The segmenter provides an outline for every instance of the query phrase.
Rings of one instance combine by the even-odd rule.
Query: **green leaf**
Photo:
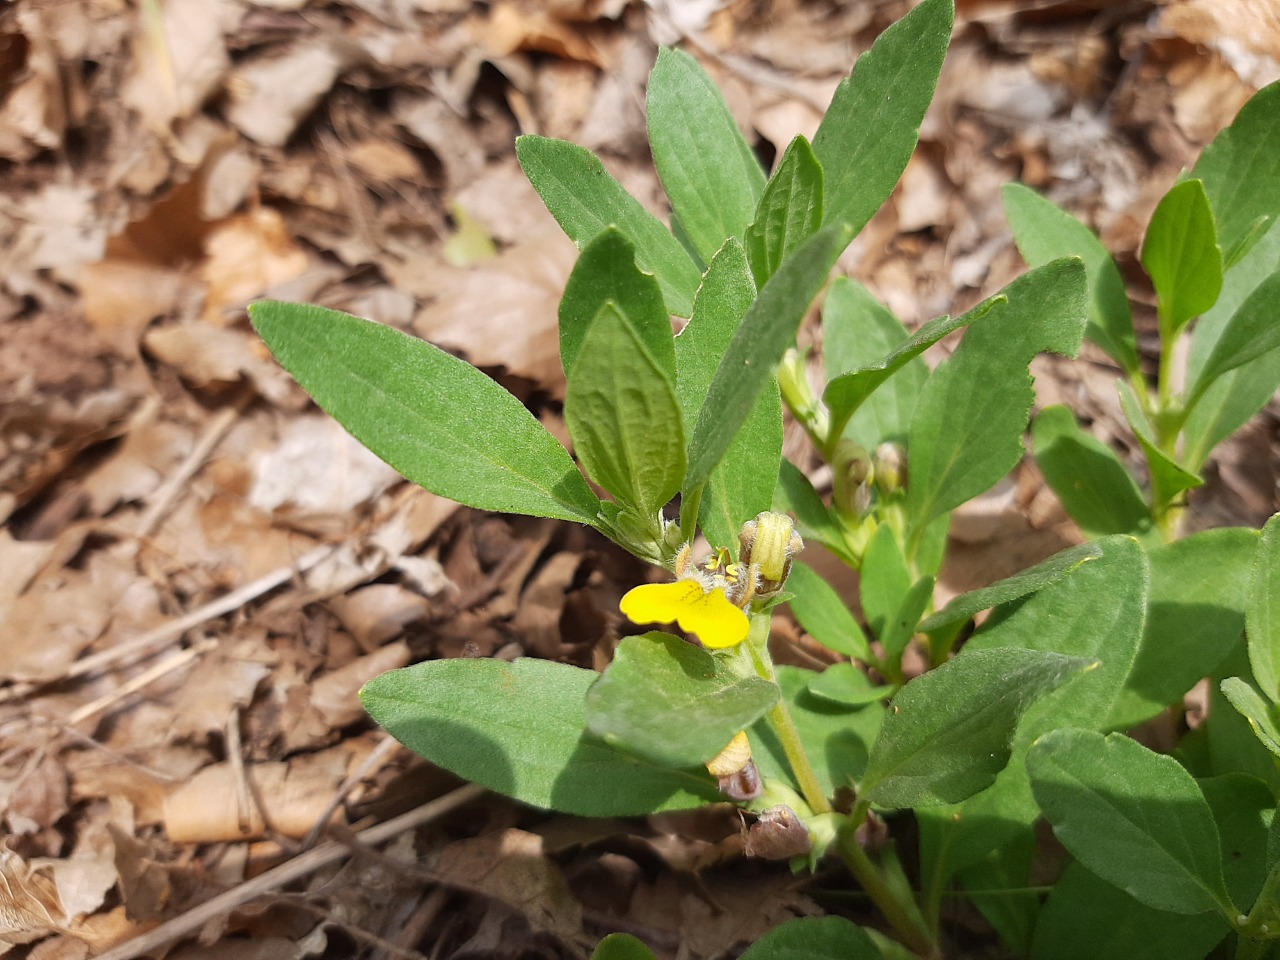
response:
[[[930,336],[943,337],[952,323],[949,317],[931,321],[914,338],[888,309],[878,302],[864,286],[847,278],[837,277],[829,287],[822,308],[824,362],[828,383],[823,396],[832,417],[832,426],[870,450],[883,441],[903,441],[920,390],[928,375],[928,367],[919,355],[930,343]]]
[[[1198,784],[1208,803],[1219,832],[1224,870],[1228,890],[1234,902],[1252,904],[1260,891],[1267,871],[1267,854],[1268,836],[1277,802],[1267,785],[1255,777],[1242,773],[1230,773],[1225,775],[1201,779]]]
[[[735,546],[742,524],[772,506],[783,442],[781,399],[775,383],[766,385],[722,460],[709,479],[701,504],[700,522],[709,542],[716,546]],[[719,363],[757,293],[740,242],[730,238],[712,260],[694,302],[691,319],[676,341],[677,391],[683,413],[686,437],[691,437]]]
[[[859,579],[859,594],[867,625],[875,636],[882,640],[886,630],[900,609],[913,584],[912,574],[891,526],[886,523],[877,527],[865,551]]]
[[[706,763],[720,753],[738,731],[743,730],[768,710],[779,697],[778,686],[756,676],[742,677],[734,672],[727,658],[717,657],[670,634],[655,632],[623,639],[609,667],[592,686],[586,697],[587,729],[604,742],[666,766],[683,767]]]
[[[565,419],[579,457],[588,474],[626,506],[634,507],[641,516],[655,516],[680,488],[685,466],[684,433],[674,387],[630,325],[612,303],[603,305],[583,340],[581,354],[568,377],[565,404]]]
[[[517,157],[529,180],[559,224],[580,249],[612,224],[635,246],[635,261],[642,269],[656,275],[667,309],[678,316],[688,316],[700,278],[700,269],[677,239],[606,171],[599,159],[586,149],[561,140],[525,135],[516,140]]]
[[[1213,209],[1222,248],[1231,251],[1241,243],[1260,216],[1280,217],[1280,183],[1274,175],[1274,158],[1280,155],[1280,82],[1273,82],[1252,96],[1229,126],[1221,132],[1200,156],[1190,175],[1202,181]]]
[[[1117,380],[1117,385],[1122,409],[1146,456],[1154,503],[1165,504],[1173,503],[1184,491],[1203,485],[1203,479],[1195,473],[1183,467],[1171,456],[1161,449],[1152,424],[1129,383]]]
[[[933,96],[950,37],[954,13],[952,0],[925,0],[881,34],[870,49],[858,59],[850,76],[842,80],[813,140],[813,149],[824,171],[826,183],[825,223],[846,222],[857,234],[889,196],[915,150],[923,117]]]
[[[1204,364],[1192,389],[1188,405],[1198,402],[1203,393],[1221,376],[1280,348],[1280,323],[1276,319],[1280,312],[1280,271],[1266,279],[1254,290],[1227,323]]]
[[[866,932],[860,927],[842,917],[828,916],[799,918],[787,921],[772,929],[748,948],[741,956],[741,960],[881,960],[882,955]]]
[[[765,187],[753,220],[745,235],[745,246],[757,284],[762,286],[777,270],[783,261],[807,238],[817,232],[822,222],[823,198],[823,172],[807,140],[797,135],[786,149],[775,172]]]
[[[457,659],[430,661],[383,674],[368,683],[361,692],[362,701],[372,717],[415,753],[463,778],[531,805],[583,816],[622,816],[696,807],[722,799],[710,775],[703,769],[683,771],[656,764],[607,745],[585,731],[584,701],[589,687],[600,676],[596,672],[542,660],[521,658],[511,662],[488,659]]]
[[[969,619],[981,611],[1022,598],[1058,581],[1081,565],[1102,556],[1103,549],[1095,543],[1085,543],[1062,551],[1021,573],[986,587],[956,597],[941,610],[920,623],[920,629],[926,633],[951,624]]]
[[[1250,570],[1257,541],[1258,531],[1241,528],[1220,528],[1197,533],[1176,542],[1147,550],[1151,566],[1151,585],[1148,616],[1143,638],[1123,695],[1117,703],[1109,722],[1112,728],[1128,728],[1150,718],[1178,700],[1202,678],[1210,674],[1239,641],[1243,629]]]
[[[1269,215],[1263,215],[1256,218],[1250,225],[1246,234],[1229,250],[1224,250],[1224,274],[1229,273],[1260,241],[1267,233],[1276,221],[1276,217]]]
[[[843,662],[831,665],[811,680],[808,686],[809,692],[815,696],[846,706],[864,706],[888,699],[893,695],[894,689],[891,685],[875,685],[866,674],[851,663]]]
[[[1026,186],[1010,182],[1002,189],[1002,196],[1007,216],[1020,253],[1031,267],[1041,266],[1061,257],[1080,256],[1084,261],[1089,287],[1089,320],[1085,336],[1103,350],[1127,372],[1139,370],[1132,316],[1123,279],[1114,260],[1093,231],[1070,214]]]
[[[655,165],[676,217],[703,261],[708,262],[729,236],[743,239],[764,188],[765,174],[729,111],[718,88],[694,58],[683,51],[662,48],[649,78],[647,98],[648,131]]]
[[[1034,356],[1043,350],[1074,357],[1080,346],[1086,317],[1085,274],[1080,259],[1058,260],[1029,272],[1005,289],[1009,305],[982,323],[972,326],[956,352],[933,372],[921,392],[911,421],[908,457],[910,476],[906,509],[913,538],[932,519],[983,492],[1008,473],[1024,454],[1022,438],[1034,396],[1027,368]]]
[[[812,694],[807,688],[815,677],[814,671],[784,665],[776,668],[778,684],[825,795],[832,796],[837,788],[850,786],[860,779],[866,766],[870,745],[877,735],[886,711],[874,706],[850,707]],[[789,762],[773,728],[762,718],[749,731],[755,762],[764,780],[776,779],[798,790]]]
[[[1149,906],[1174,913],[1193,914],[1216,910],[1232,918],[1238,914],[1225,888],[1218,832],[1208,805],[1192,777],[1173,758],[1153,753],[1124,735],[1063,728],[1046,734],[1031,747],[1027,763],[1035,797],[1060,842],[1087,868]]]
[[[323,409],[344,425],[357,439],[411,481],[435,493],[479,509],[532,515],[595,524],[600,505],[566,451],[517,399],[477,369],[430,344],[389,327],[316,306],[263,301],[249,307],[253,325],[282,366],[291,373]]]
[[[623,933],[614,933],[603,938],[592,953],[591,960],[658,960],[653,952],[639,939],[629,934]]]
[[[1192,179],[1179,182],[1162,199],[1153,214],[1145,235],[1140,258],[1154,285],[1158,298],[1161,336],[1166,349],[1171,349],[1173,340],[1189,320],[1207,311],[1217,300],[1223,281],[1222,253],[1218,246],[1213,214],[1202,181]]]
[[[1240,715],[1245,718],[1257,739],[1272,753],[1280,758],[1280,726],[1277,722],[1274,707],[1257,692],[1250,684],[1238,677],[1231,677],[1222,681],[1221,688],[1223,694]]]
[[[1089,538],[1120,533],[1144,535],[1152,530],[1152,516],[1135,481],[1111,448],[1080,428],[1072,411],[1066,406],[1049,406],[1040,411],[1033,428],[1033,447],[1037,464],[1069,515]]]
[[[1280,513],[1271,518],[1263,528],[1254,561],[1246,612],[1246,628],[1249,661],[1256,681],[1272,703],[1280,701]]]
[[[914,679],[899,692],[887,714],[863,776],[861,796],[882,808],[901,808],[959,802],[987,787],[1007,762],[1018,718],[1036,699],[1092,665],[1087,659],[1013,648],[964,653],[940,667]]]
[[[1264,745],[1252,724],[1231,703],[1222,691],[1221,682],[1233,676],[1248,678],[1248,663],[1244,643],[1239,643],[1210,678],[1207,707],[1212,720],[1184,737],[1179,747],[1180,754],[1186,756],[1192,748],[1203,747],[1202,766],[1195,771],[1205,776],[1241,772],[1265,781],[1274,792],[1280,793],[1280,768],[1273,753]]]
[[[1032,939],[1030,960],[1136,960],[1203,960],[1226,935],[1230,928],[1217,913],[1175,914],[1149,907],[1072,861],[1054,886],[1040,914]]]
[[[865,635],[840,595],[820,575],[807,565],[796,560],[787,581],[787,589],[794,594],[789,602],[793,613],[803,629],[822,645],[838,653],[867,662],[873,660]]]
[[[685,490],[692,490],[704,483],[724,456],[738,430],[747,419],[760,393],[772,379],[777,364],[792,341],[811,303],[849,238],[847,226],[831,225],[807,240],[780,268],[759,293],[739,327],[717,369],[692,437]]]
[[[1184,427],[1184,462],[1196,470],[1205,462],[1215,446],[1250,419],[1271,397],[1280,384],[1280,352],[1272,351],[1222,376],[1209,386],[1189,414]],[[1214,307],[1199,319],[1194,329],[1188,368],[1188,382],[1194,383],[1230,320],[1248,297],[1268,277],[1280,270],[1280,227],[1272,227],[1253,248],[1226,276],[1222,293]]]
[[[922,615],[932,599],[935,582],[933,576],[924,576],[917,581],[903,598],[899,608],[893,617],[889,619],[879,638],[884,649],[887,658],[894,660],[899,659],[914,635]]]
[[[670,318],[663,303],[659,286],[651,274],[644,273],[636,266],[634,245],[616,228],[609,227],[586,244],[569,278],[559,306],[560,347],[563,368],[567,376],[573,373],[583,343],[599,312],[607,302],[614,305],[668,379],[675,380],[675,353]]]
[[[797,529],[805,540],[818,542],[852,565],[852,559],[839,527],[804,473],[784,458],[781,463],[774,501],[774,510],[793,514],[797,522]]]

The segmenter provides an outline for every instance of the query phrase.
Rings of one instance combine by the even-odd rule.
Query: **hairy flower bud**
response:
[[[803,541],[794,528],[794,522],[788,515],[765,511],[744,525],[740,534],[740,562],[760,576],[756,596],[765,598],[779,593],[789,574],[794,556],[803,549]]]
[[[882,493],[890,493],[904,488],[907,482],[907,462],[906,453],[900,445],[895,443],[882,443],[875,449],[874,460],[875,483]]]

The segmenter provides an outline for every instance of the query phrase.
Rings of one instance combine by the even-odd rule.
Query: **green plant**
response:
[[[1234,929],[1241,956],[1258,955],[1278,932],[1267,832],[1274,810],[1275,765],[1260,742],[1213,724],[1184,745],[1183,766],[1114,732],[1157,714],[1227,662],[1241,679],[1223,688],[1277,745],[1270,704],[1238,687],[1262,676],[1271,698],[1280,650],[1273,595],[1280,568],[1271,531],[1219,530],[1150,550],[1126,532],[1084,525],[1102,536],[1002,582],[931,610],[950,511],[998,482],[1020,460],[1033,397],[1027,366],[1039,351],[1077,355],[1106,264],[1094,247],[1035,258],[1032,270],[964,316],[933,320],[912,335],[857,283],[833,280],[822,303],[827,381],[815,395],[794,336],[839,255],[888,196],[914,147],[952,29],[951,0],[926,0],[881,36],[839,88],[812,144],[797,137],[767,179],[710,81],[689,55],[663,50],[649,80],[648,117],[654,160],[672,207],[672,230],[643,210],[585,149],[557,141],[523,136],[517,154],[536,190],[582,252],[560,303],[560,349],[567,380],[565,414],[578,462],[508,393],[469,364],[399,332],[320,307],[266,302],[250,308],[254,325],[282,364],[350,431],[412,481],[473,507],[582,522],[675,578],[631,589],[621,607],[636,622],[678,623],[701,644],[659,631],[624,638],[604,674],[535,659],[429,661],[379,677],[361,692],[370,714],[416,752],[457,774],[526,803],[582,815],[619,816],[733,801],[754,814],[753,847],[804,864],[833,852],[856,877],[897,939],[833,916],[784,924],[747,950],[749,958],[941,956],[940,903],[956,882],[1013,947],[1028,956],[1203,956]],[[774,611],[782,603],[839,660],[821,672],[773,664],[768,643]],[[784,404],[834,470],[829,504],[781,453]],[[889,811],[910,809],[920,826],[920,869],[901,863],[892,841],[864,850],[858,828]],[[801,539],[819,542],[860,572],[861,618],[800,560]],[[1176,257],[1152,245],[1180,298],[1164,310],[1171,335],[1209,298],[1196,295],[1205,257]],[[1042,813],[1074,858],[1044,904],[1029,878]],[[1128,358],[1133,340],[1110,315],[1089,325],[1090,336]],[[634,938],[614,934],[596,949],[601,960],[653,956]],[[1249,612],[1252,672],[1239,666],[1248,572],[1260,548]],[[959,349],[931,372],[921,352],[963,327]],[[1148,514],[1169,532],[1175,500],[1160,486]],[[909,680],[902,656],[919,637],[931,668]],[[1115,920],[1110,946],[1083,939],[1099,915]],[[1168,248],[1190,245],[1171,226],[1155,230]],[[1175,456],[1163,432],[1151,448]],[[700,530],[712,550],[692,556]],[[673,337],[671,313],[690,319]],[[1233,207],[1232,223],[1256,223]]]

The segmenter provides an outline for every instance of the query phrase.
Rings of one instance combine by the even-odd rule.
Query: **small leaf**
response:
[[[1152,516],[1137,484],[1111,448],[1080,428],[1071,410],[1064,406],[1051,406],[1043,409],[1035,421],[1033,432],[1033,446],[1037,464],[1069,515],[1090,538],[1120,533],[1144,534],[1152,529]]]
[[[1043,735],[1031,748],[1027,763],[1035,797],[1059,840],[1083,865],[1148,906],[1175,913],[1194,914],[1216,910],[1233,919],[1238,913],[1225,889],[1218,832],[1208,805],[1192,777],[1173,758],[1153,753],[1124,735],[1063,728]]]
[[[1023,435],[1034,396],[1027,367],[1036,354],[1046,350],[1073,357],[1078,352],[1086,320],[1085,277],[1082,261],[1068,258],[1031,270],[1005,289],[1010,304],[986,321],[971,327],[956,352],[933,372],[921,393],[912,418],[908,448],[910,478],[906,508],[912,539],[935,517],[980,494],[1006,475],[1023,455]]]
[[[862,796],[881,808],[900,808],[959,802],[989,786],[1008,761],[1012,739],[1019,717],[1036,699],[1097,662],[1089,660],[1014,648],[964,653],[940,667],[914,679],[903,688],[893,702],[876,741],[862,781]]]
[[[1103,350],[1127,372],[1139,370],[1132,316],[1123,279],[1114,260],[1093,231],[1070,214],[1029,188],[1017,183],[1009,183],[1002,189],[1002,196],[1007,216],[1020,253],[1031,267],[1041,266],[1061,257],[1078,256],[1083,259],[1088,278],[1090,317],[1085,337]]]
[[[915,148],[922,120],[932,99],[951,34],[954,15],[953,0],[925,0],[881,34],[870,49],[858,59],[850,76],[842,80],[813,140],[813,149],[826,175],[826,223],[848,223],[856,235],[890,195]]]
[[[1146,457],[1151,481],[1153,501],[1159,504],[1171,504],[1185,491],[1202,485],[1204,481],[1200,476],[1182,466],[1161,448],[1153,427],[1132,388],[1126,381],[1116,380],[1122,409]]]
[[[1274,175],[1274,158],[1280,155],[1280,80],[1270,84],[1253,95],[1230,124],[1204,150],[1190,175],[1201,180],[1212,207],[1223,249],[1232,250],[1238,246],[1260,216],[1280,217],[1280,183]]]
[[[1223,775],[1199,779],[1198,784],[1208,803],[1219,832],[1226,885],[1234,903],[1254,903],[1261,889],[1267,870],[1267,848],[1270,826],[1275,814],[1276,803],[1274,795],[1263,781],[1244,773],[1234,772]]]
[[[602,307],[611,302],[634,331],[639,341],[644,343],[651,357],[669,380],[675,380],[675,359],[670,317],[663,303],[659,286],[652,275],[643,272],[636,266],[635,248],[617,228],[609,227],[586,244],[569,278],[559,306],[560,347],[563,367],[567,377],[572,373],[585,338]]]
[[[592,953],[591,960],[658,960],[653,952],[639,939],[629,934],[623,933],[614,933],[603,938]]]
[[[708,542],[715,546],[735,546],[742,523],[771,508],[783,443],[781,400],[777,385],[766,385],[722,460],[709,479],[703,497],[699,518]],[[696,296],[690,321],[676,340],[677,386],[687,437],[691,437],[719,363],[757,293],[740,242],[730,238],[712,260]]]
[[[745,246],[757,284],[762,286],[794,250],[821,227],[823,200],[823,171],[804,136],[797,136],[786,149],[775,172],[765,187],[753,220],[745,235]]]
[[[516,140],[517,157],[529,180],[559,224],[580,249],[612,224],[635,246],[636,264],[657,277],[667,309],[678,316],[689,316],[701,271],[677,239],[605,170],[601,161],[586,149],[561,140],[525,135]]]
[[[866,623],[876,638],[882,639],[889,624],[898,612],[913,583],[912,574],[892,527],[885,522],[877,527],[865,551],[859,578],[859,594]]]
[[[850,707],[809,693],[808,687],[816,675],[812,670],[780,665],[777,669],[778,684],[825,795],[832,796],[838,787],[851,786],[861,777],[866,766],[870,744],[875,740],[885,713],[877,707]],[[763,780],[777,779],[799,790],[785,753],[771,725],[763,718],[748,731],[754,750],[754,758]]]
[[[1253,291],[1224,327],[1194,385],[1188,405],[1196,402],[1214,381],[1225,374],[1280,348],[1280,323],[1276,319],[1280,312],[1280,271],[1266,279]]]
[[[633,507],[642,516],[655,516],[680,488],[685,466],[684,434],[674,388],[634,330],[613,303],[603,305],[583,340],[581,354],[568,377],[564,416],[579,457],[590,476],[626,506]]]
[[[898,660],[915,634],[922,615],[932,599],[935,582],[933,576],[924,576],[917,581],[903,598],[899,608],[893,617],[889,619],[884,630],[879,636],[887,658]]]
[[[1222,285],[1222,255],[1218,246],[1213,214],[1202,181],[1191,179],[1177,184],[1165,195],[1152,215],[1141,250],[1141,260],[1155,287],[1158,298],[1161,335],[1166,349],[1172,349],[1172,340],[1191,319],[1207,311],[1217,299]]]
[[[766,385],[772,380],[777,363],[793,340],[803,317],[849,238],[847,226],[832,224],[810,238],[782,266],[761,291],[744,318],[717,369],[690,443],[685,490],[692,490],[703,484],[720,462]]]
[[[509,662],[490,659],[458,659],[431,661],[383,674],[365,685],[360,697],[373,718],[415,753],[463,778],[531,805],[583,816],[621,816],[698,807],[722,798],[706,770],[679,771],[613,748],[585,732],[584,702],[589,687],[599,676],[595,672],[548,661],[524,658]]]
[[[778,484],[775,491],[774,509],[780,512],[789,512],[795,516],[798,530],[806,541],[816,541],[843,558],[852,565],[848,548],[844,543],[843,536],[835,521],[808,479],[798,468],[785,459],[781,461]]]
[[[891,697],[895,689],[890,685],[877,685],[861,670],[851,663],[843,662],[831,665],[811,680],[808,686],[809,692],[818,697],[846,706],[865,706]]]
[[[1021,573],[992,585],[956,597],[941,610],[920,623],[920,631],[929,632],[957,622],[969,619],[981,611],[1024,597],[1060,580],[1081,565],[1102,556],[1103,550],[1094,543],[1085,543],[1062,551]]]
[[[1253,566],[1248,603],[1246,610],[1246,629],[1249,661],[1256,681],[1272,703],[1280,701],[1280,513],[1271,518],[1263,529]]]
[[[1280,726],[1277,722],[1274,709],[1250,684],[1238,677],[1231,677],[1222,681],[1221,688],[1222,692],[1231,704],[1246,720],[1257,739],[1272,753],[1280,758]]]
[[[857,622],[841,597],[815,570],[797,560],[793,564],[786,588],[794,594],[789,602],[793,613],[803,629],[822,645],[838,653],[867,662],[873,659],[866,638]]]
[[[595,524],[600,505],[566,451],[515,397],[471,365],[427,343],[389,327],[321,307],[262,300],[249,308],[253,325],[277,359],[330,415],[344,425],[357,439],[411,481],[439,495],[479,509],[532,515]]]
[[[799,918],[787,921],[772,929],[748,948],[741,956],[741,960],[882,960],[882,955],[868,934],[860,927],[843,917],[828,916]]]
[[[662,48],[649,78],[647,97],[648,132],[655,166],[678,221],[704,262],[708,262],[729,236],[743,239],[765,185],[764,172],[729,111],[718,88],[695,59],[684,51]]]
[[[735,674],[728,662],[669,634],[654,632],[641,636],[625,638],[618,647],[614,660],[586,694],[586,717],[589,731],[608,744],[671,767],[689,767],[705,763],[721,752],[734,735],[762,716],[780,696],[777,686],[756,676],[744,677]]]

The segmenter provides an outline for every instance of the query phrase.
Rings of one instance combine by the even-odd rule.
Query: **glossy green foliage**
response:
[[[1162,337],[1168,342],[1180,332],[1190,320],[1211,308],[1216,301],[1222,286],[1223,264],[1212,211],[1202,181],[1193,179],[1180,182],[1166,194],[1153,214],[1145,236],[1141,253],[1142,263],[1151,278],[1157,293]]]

